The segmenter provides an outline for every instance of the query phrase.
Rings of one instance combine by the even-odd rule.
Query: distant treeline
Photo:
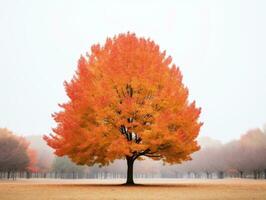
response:
[[[214,145],[207,146],[203,146],[201,150],[192,155],[192,160],[176,167],[174,171],[184,173],[182,172],[193,173],[195,177],[199,173],[205,173],[208,179],[209,174],[217,173],[219,177],[223,177],[224,174],[229,174],[233,176],[237,176],[241,178],[266,178],[266,131],[259,129],[252,129],[245,134],[241,136],[240,140],[235,140],[225,144],[222,144],[218,142]]]
[[[184,162],[178,165],[165,165],[160,161],[154,161],[149,159],[135,162],[134,174],[135,178],[217,178],[236,177],[243,178],[266,179],[266,131],[259,129],[253,129],[242,135],[239,140],[235,140],[225,144],[207,137],[203,137],[198,140],[202,148],[192,155],[192,160]],[[79,166],[70,161],[67,157],[55,157],[50,149],[39,136],[33,136],[26,138],[18,137],[6,129],[0,129],[0,179],[9,178],[15,179],[18,178],[49,178],[72,179],[88,178],[105,179],[126,178],[126,162],[123,160],[118,160],[106,167],[102,167],[94,166],[90,167],[86,166]],[[11,142],[12,139],[16,141]]]

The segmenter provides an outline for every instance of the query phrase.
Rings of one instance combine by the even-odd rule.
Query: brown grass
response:
[[[174,199],[181,200],[186,199],[201,200],[209,199],[213,200],[228,199],[252,200],[259,199],[266,199],[266,180],[229,179],[219,180],[186,180],[182,179],[178,180],[137,180],[136,182],[140,183],[143,185],[129,187],[120,185],[124,180],[117,180],[113,181],[107,180],[45,180],[40,179],[36,180],[32,179],[30,180],[26,180],[6,181],[0,180],[0,200],[58,200],[69,199],[74,200],[113,199],[146,199],[158,199],[162,200],[167,199]]]

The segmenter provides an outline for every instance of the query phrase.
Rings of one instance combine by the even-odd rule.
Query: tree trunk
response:
[[[26,178],[29,179],[30,177],[30,172],[27,171],[26,174]]]
[[[224,172],[223,171],[219,171],[218,173],[218,177],[219,179],[223,179],[224,177]]]
[[[209,172],[206,172],[207,179],[211,178],[210,177],[210,176]]]
[[[243,178],[243,171],[240,171],[240,178]]]
[[[133,180],[133,167],[134,159],[131,157],[126,156],[128,157],[126,157],[127,161],[127,167],[128,165],[127,174],[127,180],[125,185],[133,185],[135,184]]]
[[[257,171],[255,170],[253,171],[254,177],[254,179],[257,179]]]

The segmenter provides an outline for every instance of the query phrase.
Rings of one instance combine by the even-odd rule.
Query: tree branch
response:
[[[162,156],[160,155],[151,155],[147,154],[143,156],[150,157],[156,157],[160,158]]]

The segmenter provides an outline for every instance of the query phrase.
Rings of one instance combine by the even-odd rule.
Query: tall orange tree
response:
[[[116,36],[112,38],[108,38],[102,47],[98,44],[91,47],[91,53],[79,59],[77,72],[70,82],[65,82],[65,88],[69,98],[68,102],[60,105],[61,111],[53,115],[57,125],[53,130],[54,134],[44,137],[48,145],[55,149],[55,154],[59,156],[67,155],[73,161],[78,164],[92,165],[97,163],[101,165],[107,165],[117,159],[127,159],[127,184],[133,184],[133,162],[143,156],[149,157],[156,160],[161,159],[165,162],[172,164],[191,159],[190,154],[200,149],[195,140],[202,124],[198,120],[201,110],[195,106],[195,102],[188,103],[188,89],[183,85],[181,71],[172,62],[171,57],[167,57],[165,51],[161,52],[158,45],[149,39],[139,38],[134,34],[128,33]]]

